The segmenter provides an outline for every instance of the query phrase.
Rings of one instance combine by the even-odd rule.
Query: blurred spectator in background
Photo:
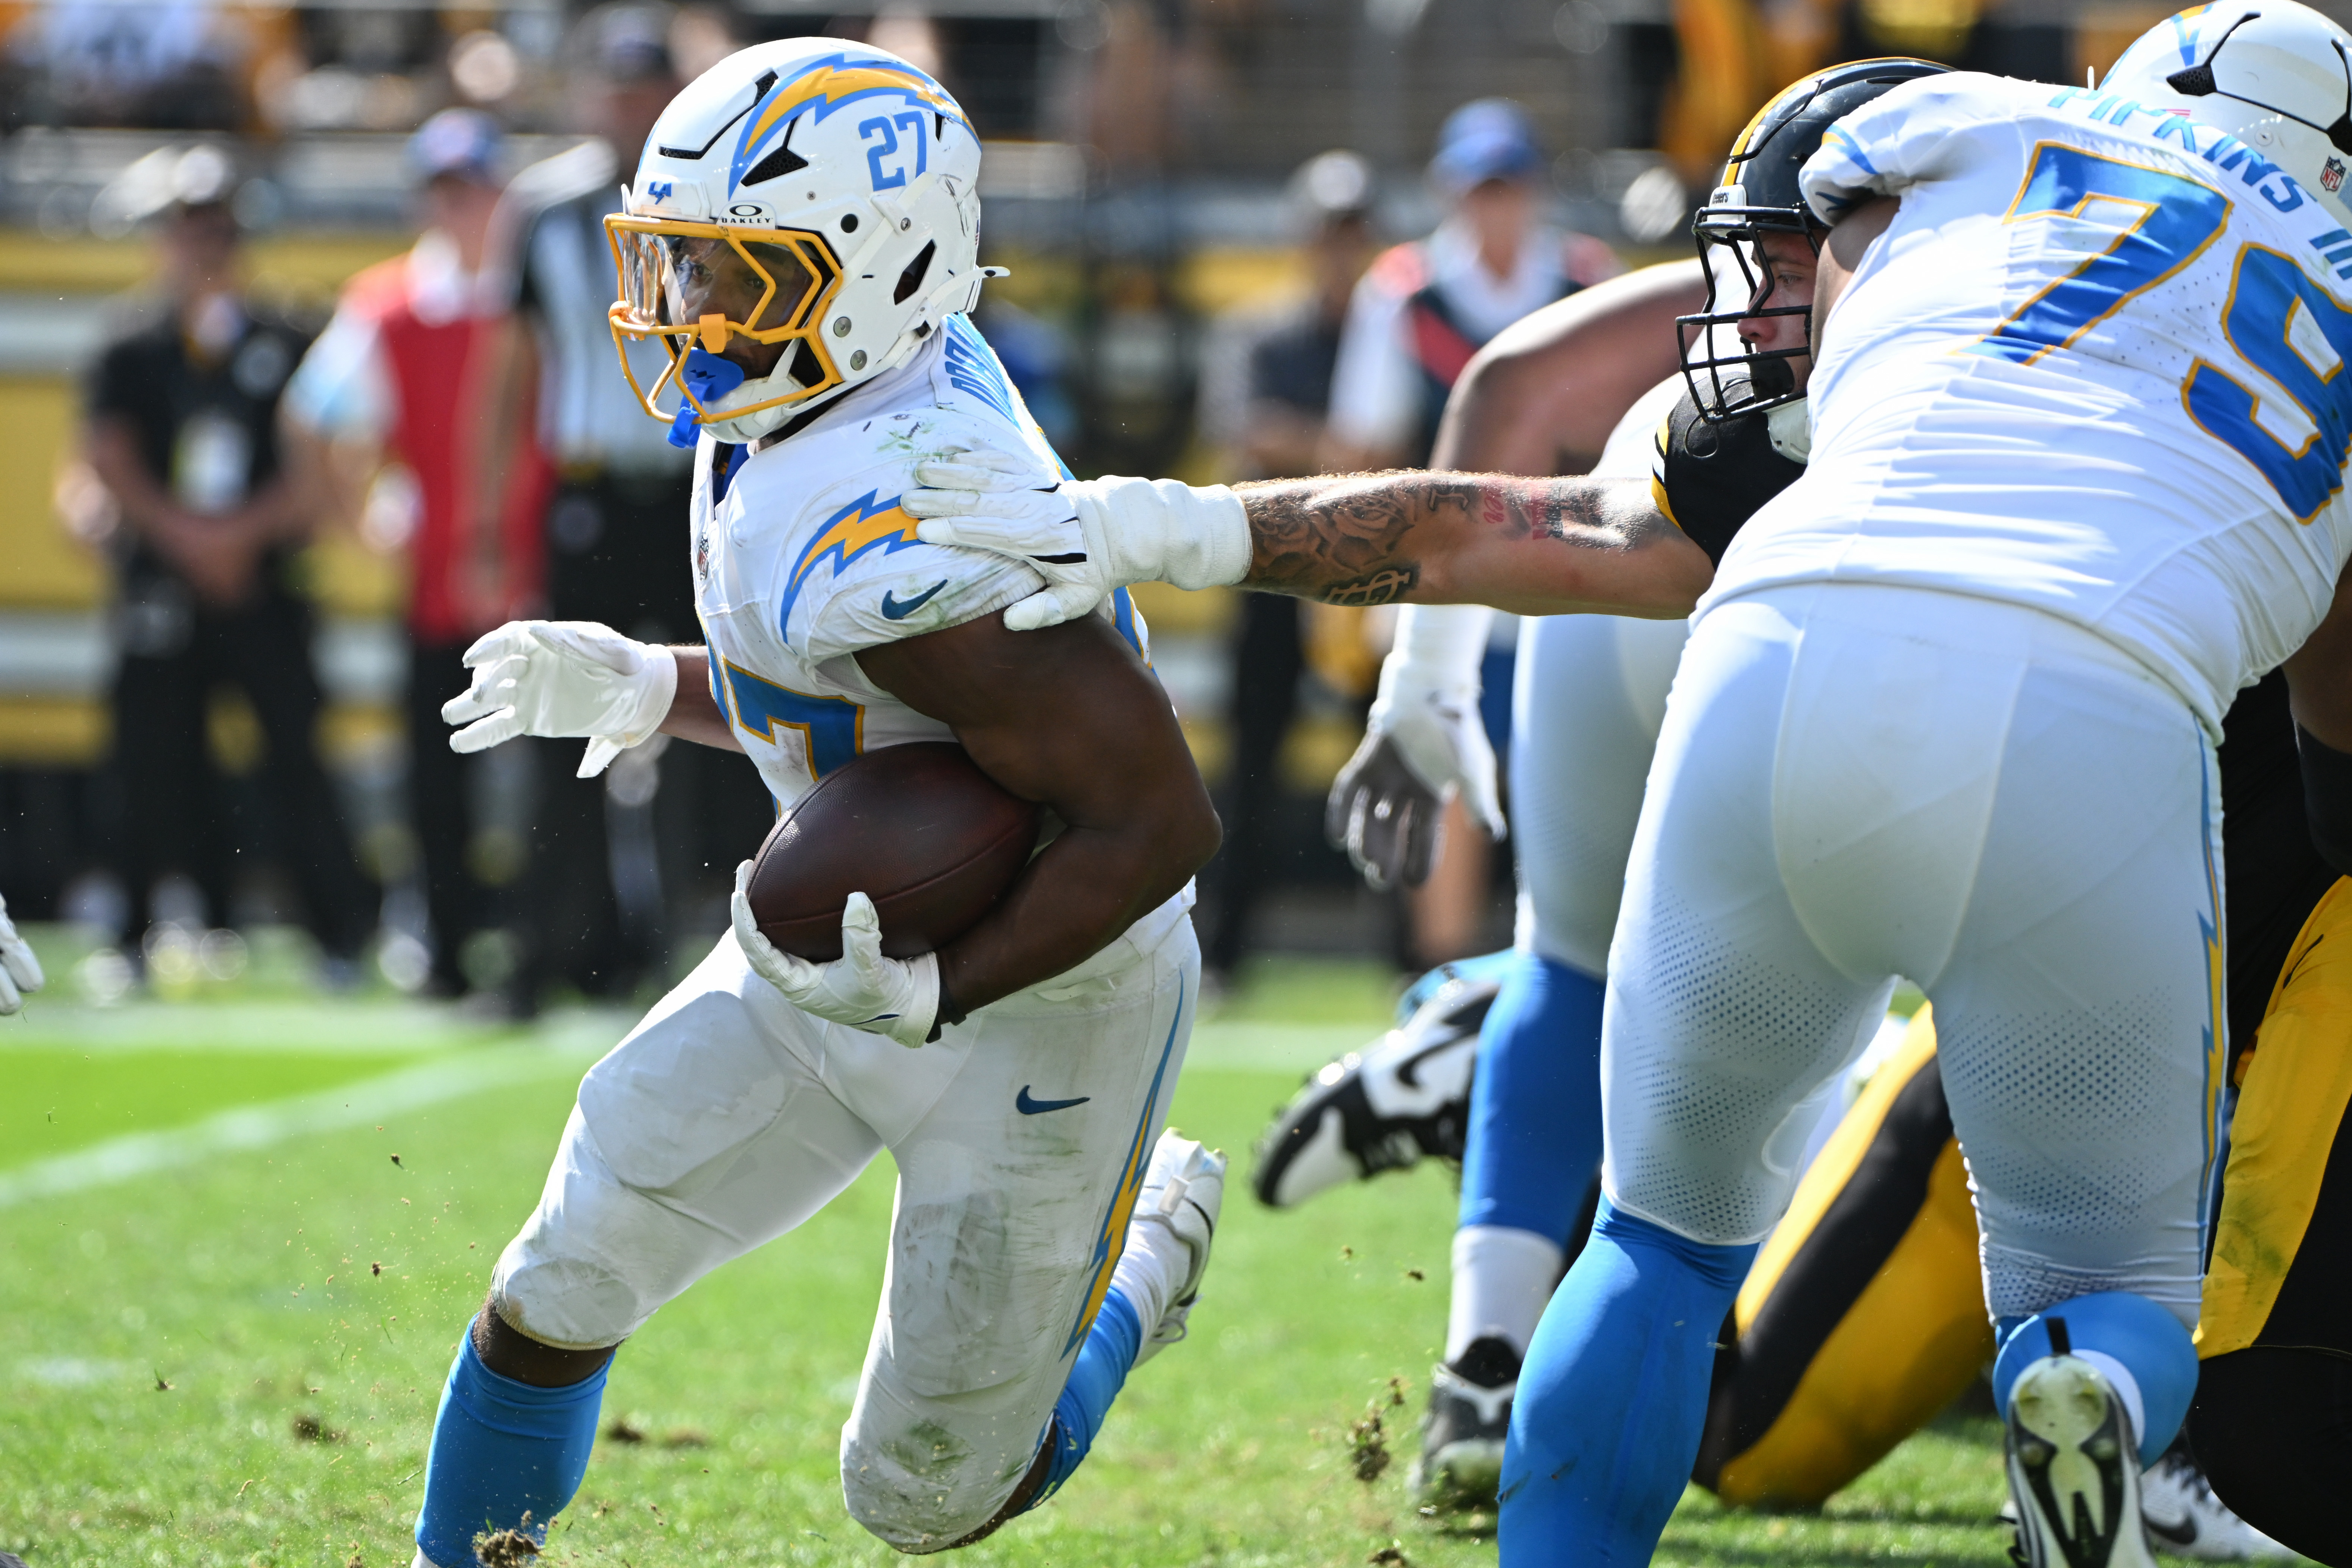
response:
[[[404,548],[410,570],[404,622],[410,643],[405,716],[408,743],[407,790],[433,936],[427,989],[449,997],[466,988],[458,960],[467,936],[494,924],[496,866],[476,854],[468,782],[486,759],[452,753],[438,709],[469,681],[460,658],[470,642],[537,591],[539,508],[548,471],[528,426],[510,436],[521,444],[509,465],[506,532],[497,557],[502,578],[487,600],[471,576],[466,528],[473,498],[470,432],[478,421],[467,400],[478,391],[479,361],[506,301],[488,248],[502,187],[502,139],[495,122],[478,111],[452,109],[435,115],[411,138],[408,152],[424,230],[412,251],[362,271],[345,287],[335,318],[297,370],[286,393],[286,436],[302,471],[345,480],[318,504],[349,517],[360,512],[350,479],[373,480],[369,543]]]
[[[1549,164],[1524,108],[1508,99],[1483,99],[1461,106],[1443,122],[1428,177],[1449,208],[1445,220],[1425,239],[1394,247],[1379,256],[1355,291],[1334,375],[1325,466],[1339,471],[1427,464],[1447,395],[1476,350],[1527,313],[1622,270],[1615,253],[1599,240],[1542,225],[1543,180]],[[1475,948],[1486,912],[1492,844],[1458,803],[1449,806],[1443,845],[1428,882],[1408,894],[1410,935],[1401,959],[1415,970],[1464,955]],[[1485,671],[1485,717],[1499,759],[1507,748],[1515,617],[1497,616]]]
[[[70,124],[130,124],[179,131],[236,130],[246,115],[243,67],[256,42],[245,8],[205,0],[152,0],[142,3],[52,2],[26,15],[7,35],[6,105],[0,108],[0,124],[29,120]],[[0,7],[0,19],[16,11],[18,6]]]
[[[667,426],[648,416],[618,368],[607,316],[617,285],[603,218],[616,211],[654,123],[679,86],[670,55],[668,6],[629,4],[602,5],[583,16],[569,44],[573,102],[592,140],[520,172],[510,185],[506,214],[519,238],[511,317],[486,358],[482,458],[475,495],[485,519],[508,502],[510,465],[533,449],[530,389],[536,387],[537,441],[558,465],[558,486],[543,511],[544,591],[539,605],[511,602],[506,612],[601,622],[646,642],[698,642],[687,534],[693,451],[669,444]],[[765,789],[741,757],[655,738],[596,779],[575,779],[576,742],[539,743],[539,806],[534,813],[517,1006],[528,1009],[550,982],[564,979],[590,995],[625,996],[645,980],[659,981],[677,909],[707,902],[719,925],[734,863],[755,849],[774,814]],[[667,367],[659,347],[639,342],[630,351],[639,385],[651,388]],[[480,522],[475,542],[494,549],[505,531]]]
[[[1425,465],[1447,394],[1475,351],[1496,333],[1532,310],[1622,270],[1615,255],[1599,240],[1542,225],[1543,180],[1549,164],[1525,110],[1510,99],[1485,99],[1463,105],[1444,120],[1428,176],[1449,211],[1431,235],[1383,252],[1356,288],[1334,375],[1326,463],[1334,471]]]
[[[158,250],[160,288],[109,339],[88,381],[84,455],[121,513],[113,548],[119,664],[112,696],[113,766],[122,790],[118,871],[130,900],[129,935],[147,930],[157,880],[179,872],[202,890],[207,925],[227,922],[234,846],[242,839],[272,841],[301,894],[306,922],[336,973],[345,973],[375,925],[375,895],[360,871],[315,743],[322,696],[312,662],[310,606],[288,581],[289,556],[316,520],[281,468],[276,424],[282,390],[310,342],[307,334],[242,294],[236,169],[224,151],[212,146],[160,150],[124,174],[128,205],[150,214]],[[207,733],[217,687],[240,689],[262,734],[257,821],[232,825]]]
[[[1233,455],[1236,479],[1283,478],[1317,473],[1337,357],[1352,293],[1373,253],[1371,170],[1357,153],[1335,150],[1310,160],[1293,175],[1288,193],[1303,238],[1309,291],[1297,304],[1270,319],[1246,317],[1223,324],[1204,361],[1199,419],[1201,436]],[[1250,947],[1250,921],[1276,869],[1275,816],[1281,791],[1279,752],[1297,712],[1299,682],[1306,670],[1298,599],[1244,592],[1234,634],[1229,724],[1233,750],[1222,813],[1227,831],[1214,875],[1219,895],[1214,926],[1202,951],[1205,975],[1228,984]]]

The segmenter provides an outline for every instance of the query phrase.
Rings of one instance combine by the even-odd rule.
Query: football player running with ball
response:
[[[2214,740],[2235,691],[2284,664],[2295,718],[2319,745],[2352,750],[2352,640],[2335,604],[2352,539],[2342,476],[2351,433],[2351,212],[2338,193],[2352,145],[2352,36],[2290,0],[2184,12],[2141,40],[2104,93],[1956,73],[1904,83],[1831,128],[1801,182],[1821,235],[1810,466],[1739,532],[1699,606],[1663,724],[1613,942],[1603,1035],[1605,1196],[1592,1238],[1544,1314],[1522,1372],[1502,1481],[1501,1549],[1506,1564],[1632,1563],[1650,1556],[1697,1451],[1717,1326],[1792,1186],[1801,1115],[1906,975],[1934,1000],[1944,1093],[1973,1179],[2023,1558],[2082,1568],[2147,1563],[2136,1488],[2189,1408],[2210,1176],[2227,1068]],[[941,538],[1004,543],[1064,576],[1021,623],[1085,608],[1108,585],[1225,553],[1201,541],[1250,536],[1255,586],[1543,611],[1633,601],[1683,552],[1623,518],[1613,555],[1593,548],[1599,486],[1421,476],[1270,486],[1236,498],[1110,480],[1027,503],[990,487],[991,460],[938,469],[962,505],[917,498]],[[1518,549],[1528,534],[1554,542],[1557,572]],[[1500,551],[1522,558],[1516,581],[1484,568]],[[1451,520],[1474,508],[1492,519],[1483,537]]]
[[[734,931],[583,1080],[539,1207],[505,1250],[451,1371],[436,1419],[416,1534],[420,1566],[463,1568],[486,1531],[542,1537],[582,1481],[614,1349],[698,1277],[803,1223],[889,1148],[900,1175],[883,1301],[840,1455],[849,1512],[899,1551],[929,1552],[976,1540],[1052,1494],[1081,1460],[1132,1364],[1183,1334],[1220,1206],[1224,1158],[1161,1129],[1192,1026],[1198,976],[1189,878],[1217,845],[1219,829],[1124,595],[1043,635],[1014,635],[995,613],[1037,591],[1040,574],[1003,556],[924,545],[898,502],[924,453],[978,450],[1045,486],[1065,472],[965,313],[978,294],[979,142],[956,101],[923,72],[877,48],[809,38],[743,49],[683,89],[656,124],[624,213],[608,219],[621,281],[614,335],[662,343],[673,370],[641,394],[698,455],[692,516],[679,530],[680,570],[691,561],[707,647],[654,648],[589,623],[510,622],[467,653],[475,684],[445,710],[465,751],[523,734],[587,737],[586,774],[658,731],[746,753],[785,810],[862,750],[948,737],[1058,828],[995,909],[967,935],[911,960],[883,956],[871,901],[850,898],[836,962],[804,962],[761,936],[738,879]]]

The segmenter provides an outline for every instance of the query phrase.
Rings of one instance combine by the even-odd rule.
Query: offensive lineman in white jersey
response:
[[[1608,1145],[1601,1219],[1541,1322],[1521,1381],[1503,1484],[1505,1563],[1626,1563],[1646,1559],[1689,1474],[1717,1326],[1790,1187],[1795,1113],[1843,1061],[1899,972],[1937,1003],[1946,1091],[1976,1191],[2021,1538],[2032,1563],[2144,1563],[2137,1473],[2172,1437],[2195,1384],[2194,1321],[2223,1041],[2212,736],[2233,692],[2284,662],[2299,721],[2316,745],[2352,750],[2352,614],[2330,616],[2352,539],[2342,472],[2352,436],[2352,311],[2336,280],[2352,267],[2352,214],[2339,194],[2352,145],[2352,37],[2291,0],[2184,12],[2134,46],[2103,93],[1958,75],[1906,84],[1832,129],[1803,183],[1823,224],[1809,473],[1746,527],[1701,603],[1668,708],[1612,951],[1603,1057]],[[1338,488],[1203,499],[1115,480],[1023,507],[989,490],[980,465],[945,465],[943,495],[909,500],[937,537],[1088,554],[1021,622],[1064,612],[1168,559],[1169,541],[1255,528],[1260,580],[1361,593],[1373,570],[1394,597],[1478,598],[1483,582],[1419,531],[1443,480],[1388,480],[1389,509]],[[1588,571],[1560,597],[1601,600]],[[1644,538],[1629,568],[1670,553]]]
[[[1065,472],[965,313],[978,294],[978,141],[952,98],[921,71],[878,49],[808,38],[741,50],[683,89],[657,123],[625,212],[607,220],[622,278],[614,336],[661,342],[682,390],[672,440],[698,445],[689,553],[707,647],[654,649],[587,623],[511,622],[468,653],[475,685],[445,710],[466,750],[522,734],[588,737],[585,774],[657,730],[748,754],[784,810],[864,749],[952,737],[1006,789],[1047,806],[1057,830],[993,913],[936,954],[884,957],[871,901],[855,894],[843,915],[844,957],[818,965],[779,952],[758,932],[738,879],[734,931],[585,1078],[538,1210],[505,1250],[443,1393],[417,1528],[418,1564],[459,1568],[483,1531],[542,1536],[583,1475],[613,1349],[699,1276],[802,1223],[889,1147],[900,1174],[884,1299],[840,1455],[848,1511],[875,1535],[908,1552],[961,1545],[1049,1497],[1083,1458],[1129,1368],[1183,1333],[1219,1209],[1224,1158],[1160,1129],[1190,1035],[1198,973],[1189,876],[1215,847],[1217,826],[1124,596],[1045,642],[1008,632],[993,613],[1034,591],[1038,574],[1003,557],[919,543],[899,500],[916,457],[948,447],[985,451],[1045,484]]]

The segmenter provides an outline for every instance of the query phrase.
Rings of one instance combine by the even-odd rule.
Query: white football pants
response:
[[[749,968],[731,934],[585,1077],[537,1211],[500,1257],[491,1289],[509,1323],[546,1343],[583,1348],[619,1342],[703,1274],[797,1227],[848,1186],[887,1146],[900,1173],[882,1301],[840,1454],[845,1502],[865,1528],[902,1551],[934,1551],[991,1519],[1024,1475],[1113,1274],[1140,1179],[1164,1122],[1192,1023],[1200,962],[1190,918],[1173,899],[1084,966],[981,1009],[919,1051],[801,1013]]]
[[[2186,704],[2129,657],[2085,631],[2035,611],[1938,591],[1848,583],[1763,591],[1715,607],[1696,623],[1678,672],[1641,820],[1611,963],[1603,1050],[1606,1190],[1617,1206],[1702,1243],[1759,1241],[1786,1207],[1801,1152],[1800,1107],[1866,1040],[1894,975],[1910,977],[1935,1002],[1942,1076],[1977,1198],[1988,1304],[1996,1318],[2030,1313],[2086,1291],[2129,1290],[2195,1321],[2201,1253],[2201,1201],[2222,1079],[2220,810],[2210,746]]]
[[[1674,676],[1688,632],[1687,622],[1584,614],[1526,619],[1522,623],[1515,676],[1510,757],[1510,830],[1519,883],[1517,946],[1595,977],[1603,977],[1645,785]]]

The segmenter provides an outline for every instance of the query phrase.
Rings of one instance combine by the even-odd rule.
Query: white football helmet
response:
[[[736,443],[766,434],[800,413],[902,362],[947,317],[974,305],[984,273],[977,266],[980,141],[954,99],[931,77],[887,51],[838,39],[798,38],[756,45],[728,57],[685,88],[657,120],[623,211],[605,219],[620,286],[609,319],[625,370],[650,415],[671,422],[680,444],[690,444],[697,425]],[[639,385],[625,353],[628,339],[654,339],[668,351],[671,367],[650,387]],[[734,336],[783,350],[767,372],[743,380],[743,367],[720,358]],[[679,402],[662,407],[665,387],[676,389]]]
[[[2344,224],[2352,227],[2352,209],[2344,193],[2347,165],[2352,163],[2352,34],[2295,0],[2221,0],[2180,12],[2137,39],[2099,87],[2152,106],[2177,109],[2196,121],[2232,135],[2279,166]]]

